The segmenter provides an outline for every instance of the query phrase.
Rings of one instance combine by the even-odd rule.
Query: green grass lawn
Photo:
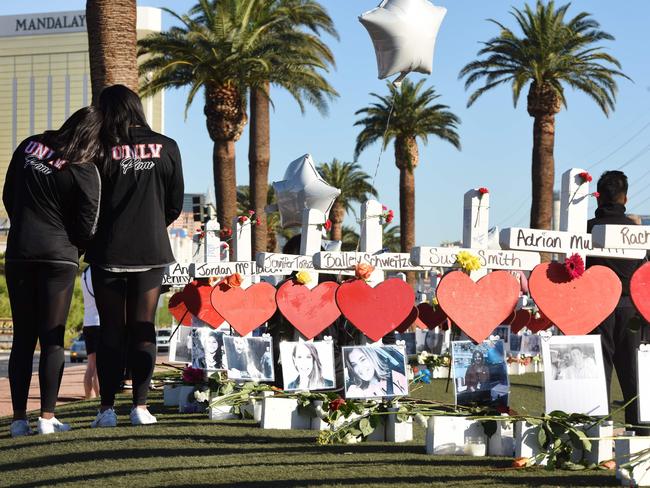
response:
[[[251,421],[210,422],[203,414],[179,414],[172,408],[163,406],[160,392],[151,394],[151,411],[158,416],[158,425],[133,427],[128,422],[128,396],[121,397],[117,407],[121,427],[111,429],[90,429],[89,424],[94,417],[97,406],[95,401],[78,402],[60,408],[57,417],[73,425],[73,432],[52,435],[13,439],[7,435],[10,418],[0,418],[0,486],[25,487],[34,486],[102,486],[109,488],[120,486],[233,487],[345,486],[364,487],[417,487],[446,486],[450,487],[515,486],[619,486],[612,471],[548,471],[542,468],[510,470],[511,459],[427,456],[424,452],[424,430],[415,426],[415,441],[405,444],[383,443],[365,443],[354,445],[318,446],[315,441],[318,433],[314,431],[278,431],[262,430]],[[521,412],[540,413],[544,409],[540,374],[512,377],[511,406]],[[445,392],[445,380],[436,380],[417,392],[418,397],[452,401],[452,392]],[[620,391],[615,387],[614,400],[621,400]]]

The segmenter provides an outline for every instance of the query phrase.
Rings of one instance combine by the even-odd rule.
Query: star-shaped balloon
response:
[[[378,67],[378,78],[382,79],[397,73],[405,74],[412,71],[428,74],[432,72],[433,57],[436,38],[441,24],[447,10],[443,7],[435,6],[426,0],[384,0],[378,7],[362,14],[359,19],[369,33],[375,49]]]
[[[316,209],[328,215],[335,200],[340,194],[340,190],[328,184],[317,171],[312,158],[309,153],[290,163],[285,172],[283,181],[273,182],[273,186],[277,199],[277,204],[281,219],[281,224],[283,228],[302,225],[302,213],[305,208]]]

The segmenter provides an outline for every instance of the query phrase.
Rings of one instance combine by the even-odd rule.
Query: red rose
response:
[[[488,188],[484,187],[480,187],[478,190],[478,191],[481,195],[488,194],[489,192]]]
[[[597,192],[594,192],[593,191],[592,196],[598,199],[599,197],[600,199],[600,193],[596,191]]]
[[[260,219],[258,218],[256,218],[255,223],[255,225],[260,225],[261,223]]]
[[[330,231],[332,227],[332,223],[330,219],[327,219],[325,223],[324,222],[324,227],[326,231]]]
[[[255,211],[251,209],[252,210],[248,210],[249,217],[250,216],[251,216],[255,214]]]
[[[329,402],[329,410],[332,411],[336,411],[340,409],[346,403],[344,399],[339,397]]]
[[[240,216],[238,217],[238,221],[241,225],[242,224],[248,221],[250,219],[246,216]]]
[[[587,171],[579,173],[579,176],[582,178],[583,182],[591,182],[593,179],[589,172],[585,172]]]

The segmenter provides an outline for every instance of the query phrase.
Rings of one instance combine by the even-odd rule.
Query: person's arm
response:
[[[76,245],[83,247],[96,233],[99,216],[101,195],[101,178],[97,166],[92,163],[84,163],[70,168],[76,185],[76,215],[73,232]]]
[[[15,192],[15,184],[14,180],[16,171],[19,164],[18,159],[22,158],[23,148],[22,150],[23,143],[14,152],[6,174],[5,179],[2,198],[5,209],[10,219],[12,218],[13,210],[13,203]]]
[[[183,208],[184,186],[181,158],[180,152],[176,143],[170,148],[169,155],[172,165],[172,173],[169,178],[167,183],[165,197],[165,215],[166,225],[168,226],[178,218]]]

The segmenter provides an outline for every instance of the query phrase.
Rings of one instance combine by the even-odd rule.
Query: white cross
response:
[[[650,249],[650,226],[632,225],[613,225],[595,225],[592,231],[592,240],[595,245],[605,247],[613,247],[627,249],[637,249],[646,250]]]
[[[457,267],[457,256],[460,251],[466,251],[477,256],[481,263],[481,269],[471,273],[472,278],[477,279],[483,276],[491,269],[516,270],[530,270],[540,263],[540,258],[538,253],[525,252],[508,250],[493,250],[487,249],[488,243],[489,215],[490,197],[489,193],[482,193],[477,189],[472,189],[465,193],[464,198],[463,221],[463,248],[453,247],[414,247],[411,251],[411,261],[417,265],[441,267]]]
[[[560,231],[542,230],[516,227],[503,229],[500,234],[500,243],[503,248],[563,254],[571,254],[576,253],[586,256],[609,257],[627,259],[642,259],[645,255],[644,250],[593,247],[592,236],[586,232],[587,227],[589,188],[588,182],[584,182],[580,174],[586,171],[582,169],[574,168],[564,173],[562,179],[560,218]]]

